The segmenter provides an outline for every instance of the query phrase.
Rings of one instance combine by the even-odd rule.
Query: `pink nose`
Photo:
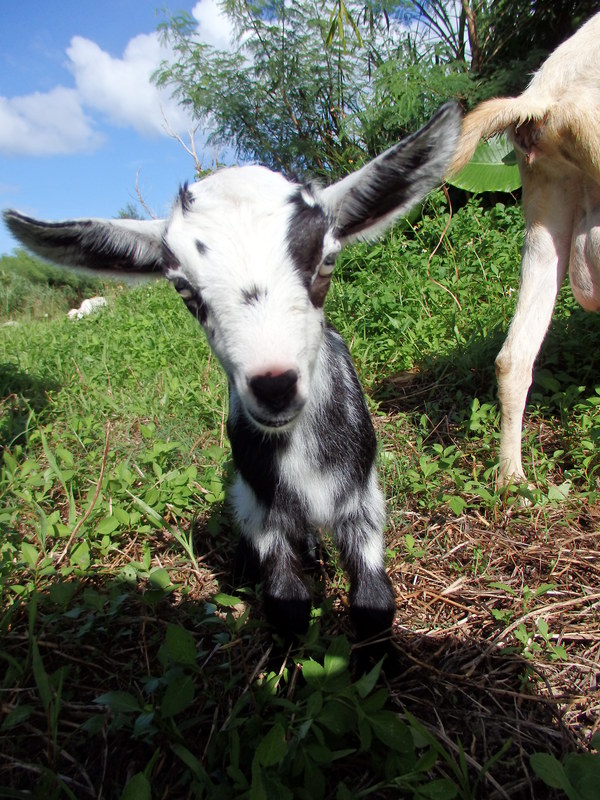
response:
[[[249,381],[250,388],[258,402],[266,409],[274,413],[279,413],[287,409],[292,403],[296,397],[298,380],[298,373],[294,370],[290,369],[283,372],[277,373],[269,371],[264,374],[254,376]]]

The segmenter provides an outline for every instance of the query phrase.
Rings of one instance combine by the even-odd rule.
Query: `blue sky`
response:
[[[164,128],[163,111],[172,129],[186,141],[192,123],[167,93],[159,94],[147,77],[168,54],[159,44],[155,29],[164,16],[158,9],[168,7],[173,13],[184,10],[194,14],[202,40],[226,48],[230,39],[230,28],[214,0],[62,0],[59,4],[41,0],[16,0],[3,4],[0,31],[0,208],[14,208],[43,219],[61,219],[82,216],[114,217],[126,204],[136,201],[136,175],[143,198],[157,216],[165,215],[181,181],[194,179],[194,161]],[[0,223],[0,254],[10,252],[18,245]],[[202,132],[197,133],[198,154],[206,168],[216,159],[211,147],[202,153]]]

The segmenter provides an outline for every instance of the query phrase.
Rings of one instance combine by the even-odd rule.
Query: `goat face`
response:
[[[322,341],[324,321],[322,308],[341,243],[335,234],[334,223],[313,193],[260,166],[225,169],[191,186],[182,188],[163,238],[166,273],[192,313],[203,326],[211,346],[222,365],[247,417],[258,427],[269,433],[287,430],[298,417],[309,395],[312,370]]]

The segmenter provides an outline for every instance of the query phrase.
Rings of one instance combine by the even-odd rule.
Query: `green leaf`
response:
[[[447,501],[450,508],[455,515],[456,516],[460,516],[463,512],[466,506],[467,506],[467,502],[462,497],[458,496],[452,496],[447,498]]]
[[[190,706],[193,701],[195,692],[194,682],[190,676],[183,676],[185,677],[172,680],[168,685],[161,705],[161,714],[163,718],[170,718],[180,713]]]
[[[458,788],[454,782],[447,778],[443,778],[433,780],[426,784],[419,786],[417,797],[429,800],[453,800],[458,794]]]
[[[598,788],[600,785],[600,754],[596,753],[571,753],[566,756],[564,760],[564,766],[565,772],[568,778],[577,791],[579,800],[595,800],[598,796]]]
[[[319,691],[312,691],[309,696],[307,702],[306,712],[309,719],[313,719],[318,715],[322,708],[323,704],[323,694]]]
[[[146,776],[141,772],[135,774],[129,781],[126,786],[120,797],[120,800],[152,800],[151,786]]]
[[[146,502],[129,491],[128,489],[127,492],[145,515],[149,522],[157,528],[162,528],[165,524],[163,519],[159,513]],[[147,496],[150,497],[152,490],[149,491]]]
[[[171,660],[178,663],[191,665],[196,663],[196,646],[194,638],[191,633],[182,627],[169,623],[167,627],[165,644],[166,652]]]
[[[350,644],[345,636],[337,636],[334,640],[326,652],[324,660],[324,665],[325,675],[328,677],[337,675],[341,672],[345,672],[349,664],[350,656]]]
[[[357,715],[354,709],[338,700],[335,699],[327,702],[317,718],[318,723],[336,735],[343,735],[353,729],[357,720]]]
[[[94,700],[96,704],[105,706],[115,713],[140,712],[140,704],[136,698],[128,692],[120,691],[115,691],[103,694]]]
[[[76,588],[75,584],[70,582],[59,582],[51,585],[49,592],[50,599],[57,605],[62,606],[66,606],[74,596]]]
[[[225,607],[232,607],[238,605],[241,601],[239,597],[237,597],[223,593],[219,593],[213,596],[213,600],[218,604]]]
[[[412,751],[414,746],[413,737],[409,727],[392,711],[383,710],[371,716],[370,721],[374,733],[381,742],[397,752],[404,753],[408,753]]]
[[[26,705],[19,705],[6,714],[2,723],[0,730],[7,731],[17,727],[29,718],[33,710],[32,706]]]
[[[96,528],[97,533],[101,535],[106,535],[111,533],[118,527],[120,523],[116,516],[111,515],[103,518],[98,524]]]
[[[321,685],[324,677],[324,667],[312,659],[308,659],[301,662],[302,670],[302,675],[303,677],[309,685]]]
[[[544,782],[548,786],[561,789],[571,796],[570,791],[572,788],[569,780],[560,761],[550,754],[546,753],[533,753],[530,758],[530,763],[533,770]]]
[[[184,746],[178,743],[173,743],[170,748],[192,772],[196,778],[207,780],[208,777],[202,763]]]
[[[39,556],[38,550],[31,544],[27,542],[22,542],[21,547],[22,561],[28,565],[32,570],[36,566]]]
[[[476,193],[494,191],[513,192],[521,186],[521,178],[512,146],[504,135],[485,141],[480,141],[470,162],[456,175],[447,180],[450,184],[464,190]]]
[[[287,746],[284,729],[280,723],[275,723],[269,731],[258,744],[255,755],[257,762],[264,766],[272,766],[281,763],[287,752]]]
[[[87,541],[83,540],[75,547],[71,553],[70,560],[71,564],[85,570],[89,568],[90,564],[90,549]]]
[[[355,683],[356,690],[358,691],[359,696],[363,699],[369,695],[373,689],[379,677],[384,659],[382,658],[368,673],[364,673]]]
[[[548,493],[548,499],[553,501],[564,502],[567,498],[571,489],[571,481],[566,481],[558,486],[553,485],[549,486]]]
[[[168,571],[164,568],[160,567],[153,570],[150,574],[148,579],[150,584],[153,589],[167,589],[171,584],[171,580]]]

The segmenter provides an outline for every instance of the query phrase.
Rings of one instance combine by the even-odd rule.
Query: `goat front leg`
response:
[[[249,537],[242,532],[236,556],[236,566],[234,571],[240,583],[262,581],[263,585],[262,598],[266,619],[285,638],[307,632],[309,623],[312,600],[302,577],[303,567],[301,558],[284,535],[277,531],[266,531],[258,536]]]
[[[305,530],[295,531],[295,525],[302,525],[301,514],[294,518],[280,503],[268,508],[260,502],[247,482],[239,474],[230,490],[230,499],[241,533],[234,570],[234,583],[263,581],[263,603],[267,620],[285,637],[306,632],[310,619],[311,597],[302,577],[302,561],[296,541],[308,539],[308,534],[302,538]],[[294,508],[294,504],[290,502],[290,508]]]
[[[344,519],[336,524],[336,541],[343,565],[350,577],[350,614],[358,639],[363,640],[388,632],[392,625],[395,612],[395,598],[391,582],[385,571],[384,561],[385,547],[383,531],[385,522],[385,503],[373,468],[366,494],[362,497],[357,509],[353,509]]]
[[[533,366],[550,323],[557,295],[566,273],[572,228],[573,203],[568,182],[551,181],[522,169],[524,196],[523,200],[526,216],[526,228],[521,267],[521,277],[516,310],[505,342],[495,362],[501,411],[501,436],[499,462],[498,485],[503,486],[512,481],[525,480],[521,457],[523,416],[528,393],[532,380]]]

